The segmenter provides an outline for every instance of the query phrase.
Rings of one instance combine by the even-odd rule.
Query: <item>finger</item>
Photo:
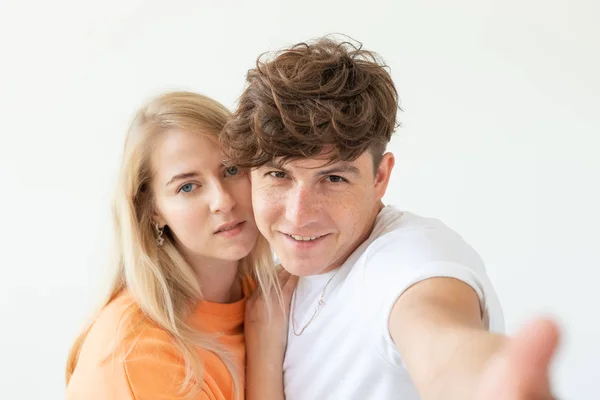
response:
[[[549,319],[544,319],[540,318],[533,321],[521,329],[515,336],[511,348],[512,351],[523,360],[529,359],[532,363],[547,365],[551,361],[559,342],[559,327],[555,322]]]
[[[298,282],[299,278],[298,276],[292,275],[290,274],[282,289],[283,294],[285,299],[287,300],[291,299],[291,297]]]
[[[519,380],[521,388],[520,392],[533,395],[545,395],[550,392],[549,375],[549,370],[552,359],[557,349],[559,342],[559,329],[556,323],[548,319],[536,319],[521,329],[509,343],[506,350],[509,371],[510,370],[519,375]]]
[[[483,376],[478,392],[477,400],[550,399],[549,368],[553,355],[558,345],[559,334],[557,325],[552,321],[545,319],[537,319],[520,329],[514,337],[508,338],[506,344],[490,363]]]
[[[287,270],[283,269],[277,273],[277,275],[278,281],[280,285],[280,287],[284,287],[287,281],[290,277],[291,275]]]
[[[284,310],[286,317],[288,317],[290,312],[291,302],[295,288],[296,288],[299,278],[298,276],[290,275],[290,276],[286,283],[282,289],[282,294]]]

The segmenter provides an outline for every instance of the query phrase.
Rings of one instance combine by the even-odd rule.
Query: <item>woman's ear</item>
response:
[[[167,224],[166,220],[165,220],[157,209],[155,209],[152,216],[152,221],[153,225],[158,224],[159,228],[164,228],[165,224],[166,226]]]

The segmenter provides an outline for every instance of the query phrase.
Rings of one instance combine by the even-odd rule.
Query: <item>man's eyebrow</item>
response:
[[[360,170],[355,166],[350,164],[345,163],[320,171],[319,174],[322,175],[331,175],[339,173],[348,173],[356,176],[359,177],[361,176]]]
[[[271,161],[267,161],[263,166],[263,167],[277,169],[287,173],[288,172],[284,167],[282,163],[278,163],[273,160],[269,160]]]

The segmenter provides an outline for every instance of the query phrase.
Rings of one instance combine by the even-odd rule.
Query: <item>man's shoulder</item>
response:
[[[417,240],[429,243],[440,239],[444,239],[449,236],[459,236],[454,231],[438,219],[418,215],[408,211],[404,211],[392,206],[386,206],[379,214],[370,237],[370,244],[369,248],[375,248],[383,246],[397,239],[402,238],[402,241]],[[397,243],[392,247],[396,247]]]
[[[382,210],[374,227],[368,246],[365,250],[364,258],[367,264],[378,264],[388,260],[396,264],[404,262],[414,265],[425,263],[429,261],[460,261],[465,258],[479,258],[472,247],[456,232],[438,219],[421,216],[407,211],[403,211],[391,206],[387,206]]]

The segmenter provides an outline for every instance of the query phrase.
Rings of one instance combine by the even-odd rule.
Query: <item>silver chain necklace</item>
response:
[[[309,320],[302,328],[298,333],[296,327],[295,310],[296,306],[297,288],[294,293],[292,301],[291,309],[292,324],[293,332],[296,336],[300,336],[313,321],[321,309],[325,304],[324,300],[327,289],[329,285],[333,279],[337,274],[341,268],[338,269],[327,282],[321,293],[321,295],[315,310]]]

